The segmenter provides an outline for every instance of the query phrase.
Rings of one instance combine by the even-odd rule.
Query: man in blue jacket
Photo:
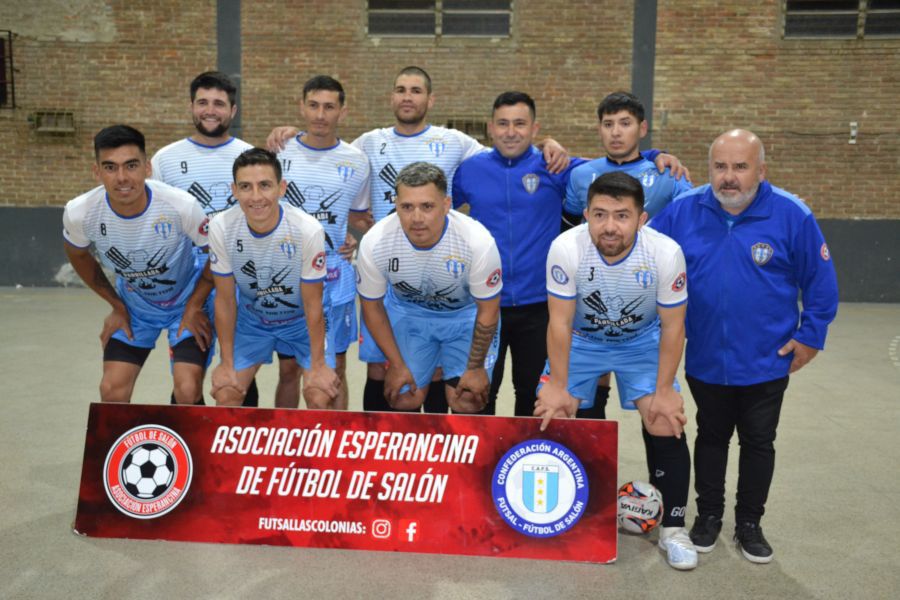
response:
[[[548,316],[545,269],[545,262],[551,243],[560,232],[563,203],[570,174],[575,167],[585,163],[584,159],[572,158],[568,168],[557,174],[549,172],[542,154],[532,143],[539,130],[534,100],[524,92],[510,91],[501,94],[495,99],[489,131],[495,147],[489,152],[484,152],[463,161],[453,177],[452,192],[454,209],[468,203],[471,216],[486,226],[496,240],[502,262],[504,285],[501,295],[501,321],[500,348],[492,380],[490,402],[483,413],[494,414],[497,393],[502,379],[507,347],[511,349],[516,416],[529,416],[533,414],[537,386],[547,358],[546,339]],[[677,158],[650,150],[647,155],[651,160],[656,158],[661,168],[668,165],[681,172]]]
[[[657,215],[649,225],[679,242],[684,252],[691,291],[687,314],[686,378],[697,406],[698,431],[694,454],[698,515],[689,535],[699,552],[712,552],[722,526],[726,465],[730,438],[737,427],[740,452],[734,538],[745,558],[756,563],[768,563],[774,554],[759,526],[774,471],[774,439],[789,374],[801,369],[824,347],[828,325],[836,315],[838,300],[836,275],[827,245],[810,209],[799,198],[766,182],[765,152],[761,141],[750,131],[735,129],[722,134],[711,145],[709,157],[709,183],[681,196]],[[798,307],[798,293],[802,293],[802,313]]]

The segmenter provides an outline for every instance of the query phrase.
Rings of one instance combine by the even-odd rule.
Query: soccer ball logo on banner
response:
[[[111,447],[105,460],[103,482],[109,500],[121,512],[133,518],[148,519],[159,517],[173,510],[183,499],[191,483],[193,468],[190,452],[182,438],[173,430],[157,425],[147,425],[134,428],[124,433]]]

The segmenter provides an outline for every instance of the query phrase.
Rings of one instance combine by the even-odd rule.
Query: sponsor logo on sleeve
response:
[[[554,281],[560,285],[564,285],[568,283],[569,278],[565,271],[561,266],[557,265],[553,265],[551,269],[551,276]]]
[[[312,260],[312,265],[315,270],[321,270],[325,269],[326,263],[326,255],[324,251],[322,251],[315,256]]]
[[[495,287],[501,282],[502,278],[501,269],[497,269],[492,272],[486,281],[486,285],[491,288]]]
[[[198,232],[203,236],[208,236],[209,223],[209,219],[207,216],[203,221],[198,228]]]
[[[685,288],[687,280],[686,277],[686,273],[682,272],[682,273],[678,275],[673,283],[671,288],[673,292],[680,292]]]
[[[821,258],[825,261],[829,261],[830,259],[830,252],[828,248],[826,243],[821,244],[820,252]]]

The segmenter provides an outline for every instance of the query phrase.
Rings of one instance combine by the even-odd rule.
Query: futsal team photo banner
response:
[[[491,556],[606,563],[616,560],[617,422],[559,418],[541,433],[538,419],[468,416],[94,403],[90,406],[78,504],[73,529],[81,536]]]

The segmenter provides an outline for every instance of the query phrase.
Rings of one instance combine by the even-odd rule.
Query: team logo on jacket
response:
[[[184,498],[190,486],[193,472],[191,454],[183,439],[171,429],[157,425],[142,425],[127,431],[110,447],[104,464],[103,479],[106,494],[117,510],[130,517],[141,519],[157,518],[173,510]]]
[[[502,278],[501,269],[497,269],[492,272],[486,281],[486,285],[491,288],[496,287],[500,282]]]
[[[326,265],[326,255],[324,251],[317,254],[312,260],[312,265],[315,270],[323,270]]]
[[[671,288],[673,292],[680,292],[685,288],[686,284],[686,273],[682,272],[682,273],[678,275],[673,283]]]
[[[522,182],[525,189],[529,194],[534,194],[537,190],[539,186],[539,176],[533,173],[528,173],[522,177]]]
[[[772,247],[766,243],[760,242],[753,245],[751,249],[751,254],[754,261],[757,265],[762,266],[766,264],[772,258],[774,251]]]
[[[342,180],[345,183],[351,179],[355,171],[352,165],[343,163],[337,165],[337,169],[338,173]]]
[[[440,139],[436,139],[428,141],[428,146],[429,150],[435,158],[439,158],[445,151],[447,145]]]
[[[573,527],[584,513],[588,497],[588,481],[580,460],[566,447],[553,441],[541,439],[534,439],[513,446],[501,459],[495,467],[492,483],[492,494],[496,509],[509,526],[526,535],[533,537],[550,537],[558,535]]]
[[[166,239],[171,235],[174,229],[173,223],[165,216],[161,216],[153,223],[153,228],[156,234],[160,236],[161,238]]]
[[[296,247],[291,238],[287,237],[280,243],[279,247],[283,254],[285,254],[290,260],[296,253]]]
[[[646,188],[652,187],[656,181],[658,177],[658,172],[654,169],[649,169],[639,174],[638,178],[642,186]]]
[[[826,261],[830,260],[830,252],[826,244],[824,243],[823,243],[820,249],[820,254],[822,259]]]

